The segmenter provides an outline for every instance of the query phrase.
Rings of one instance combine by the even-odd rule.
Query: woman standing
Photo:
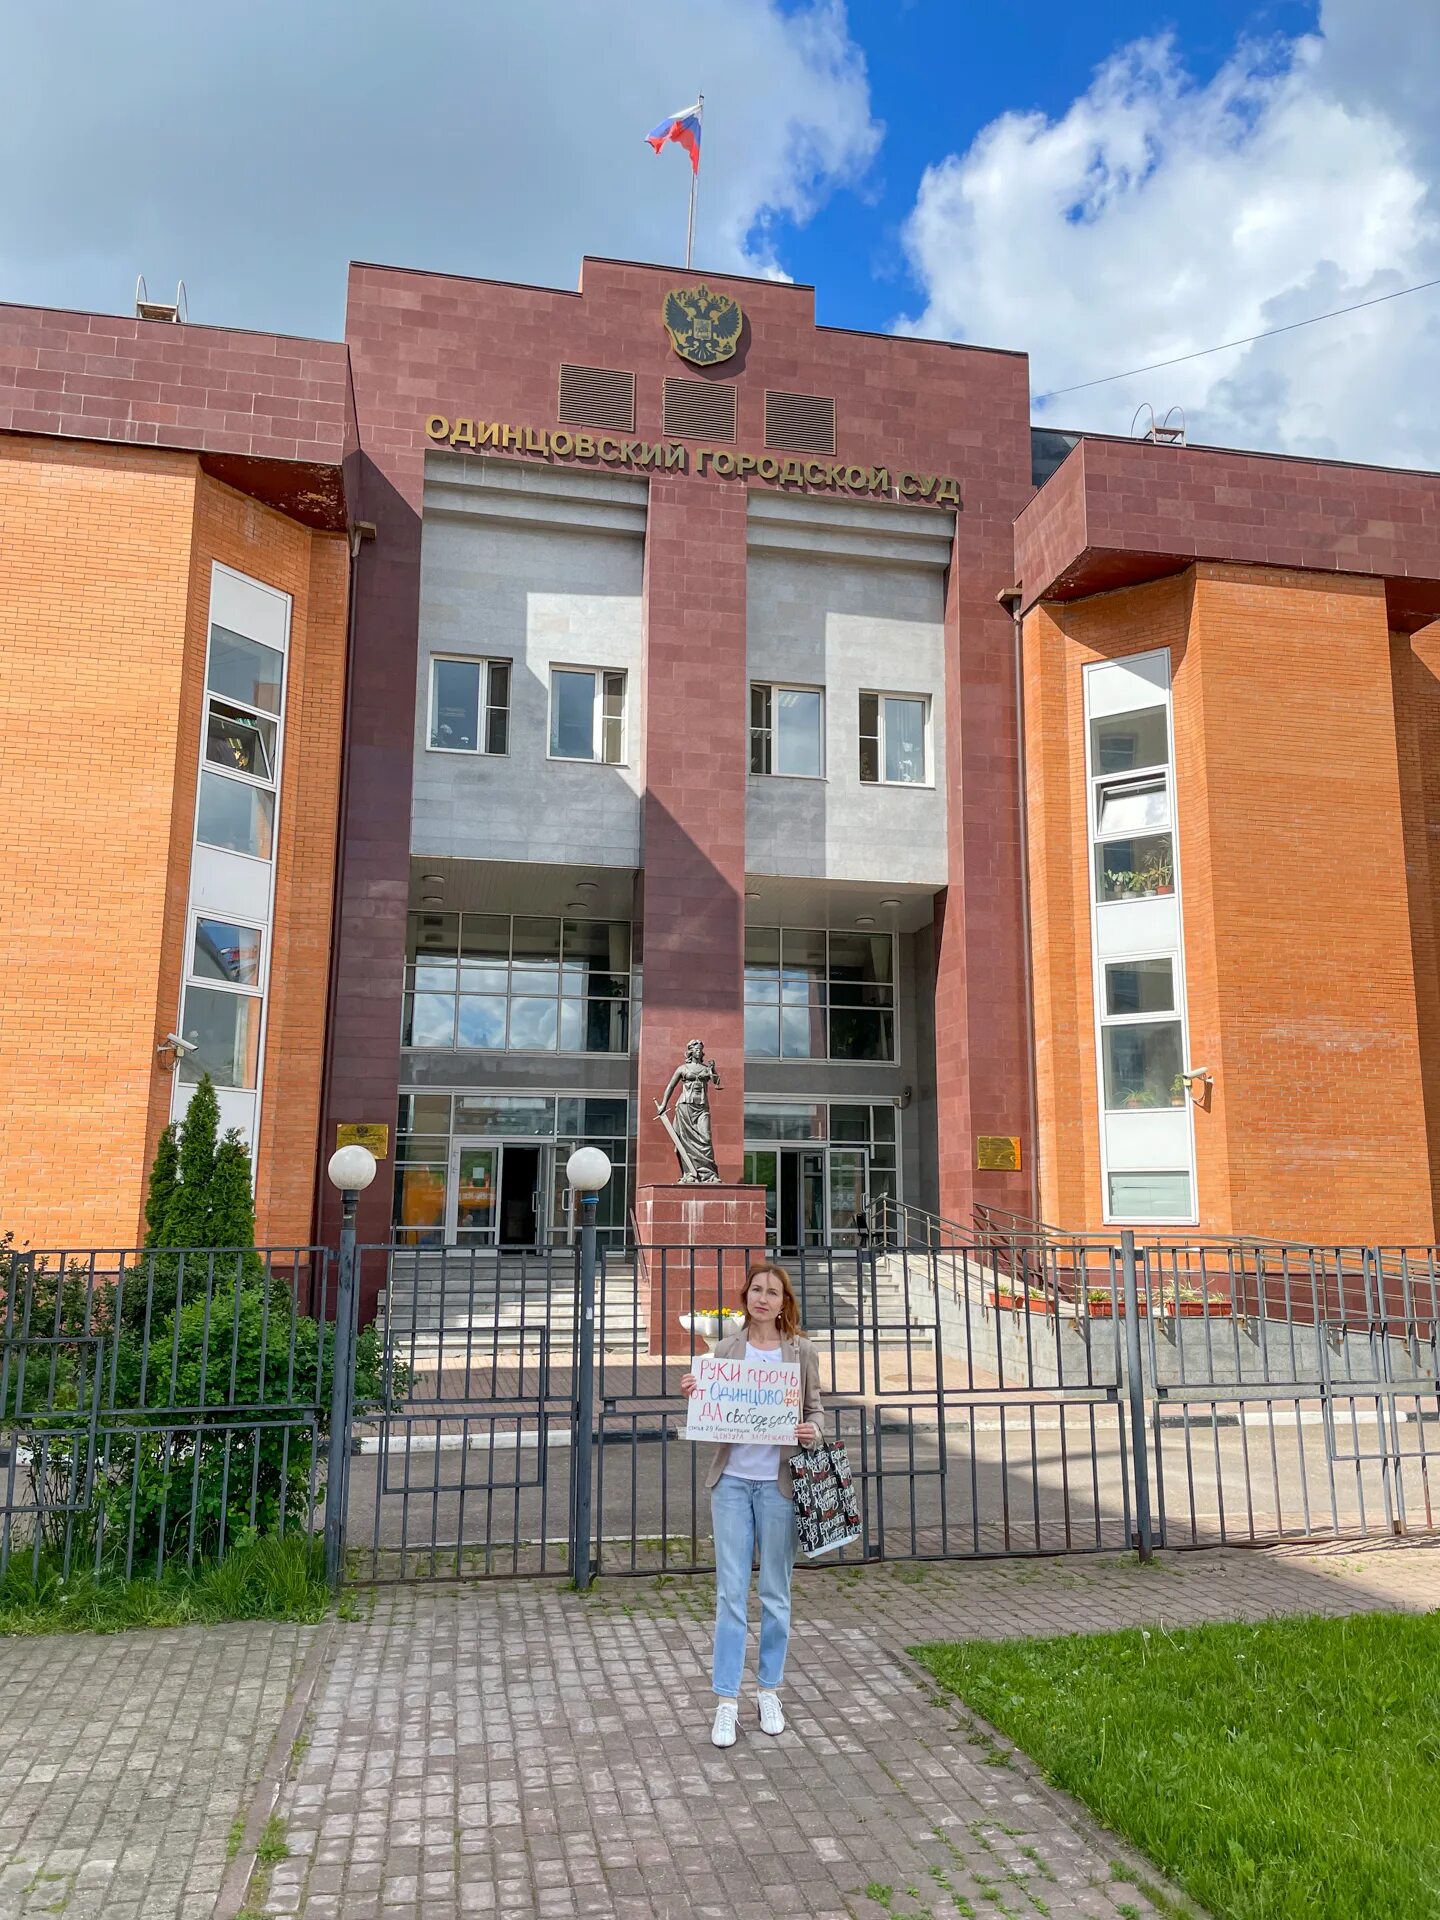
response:
[[[758,1706],[761,1729],[772,1736],[784,1732],[785,1721],[779,1697],[789,1636],[791,1578],[796,1548],[796,1528],[788,1450],[776,1445],[718,1445],[705,1483],[712,1491],[712,1528],[716,1547],[717,1586],[712,1685],[718,1700],[711,1735],[715,1747],[735,1744],[739,1693],[746,1649],[750,1579],[756,1540],[759,1544],[761,1620],[758,1674]],[[745,1319],[743,1330],[716,1345],[715,1357],[798,1362],[801,1368],[801,1419],[796,1431],[800,1446],[818,1444],[822,1414],[818,1358],[810,1342],[801,1336],[798,1304],[786,1268],[770,1261],[750,1266],[741,1303]],[[687,1397],[700,1390],[693,1373],[687,1373],[680,1384]]]

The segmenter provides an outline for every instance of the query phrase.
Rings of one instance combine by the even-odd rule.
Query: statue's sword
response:
[[[668,1135],[676,1152],[682,1168],[692,1182],[698,1183],[698,1175],[693,1159],[681,1142],[667,1112],[660,1108],[657,1103],[657,1116]]]

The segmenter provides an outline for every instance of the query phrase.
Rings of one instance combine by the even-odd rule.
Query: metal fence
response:
[[[78,1567],[160,1575],[169,1565],[219,1557],[240,1536],[312,1531],[324,1490],[324,1450],[334,1354],[333,1324],[326,1320],[333,1255],[321,1247],[249,1250],[0,1251],[0,1574],[17,1561],[35,1575],[51,1564],[67,1576]]]
[[[328,1529],[332,1566],[364,1580],[707,1570],[712,1560],[704,1454],[685,1440],[681,1375],[724,1330],[716,1309],[738,1304],[751,1251],[733,1247],[602,1249],[587,1297],[576,1246],[534,1252],[346,1244],[342,1250],[16,1255],[0,1270],[0,1570],[18,1555],[146,1572],[220,1553],[241,1533]],[[862,1536],[840,1559],[931,1559],[1353,1537],[1434,1527],[1431,1469],[1440,1433],[1440,1267],[1434,1248],[1316,1248],[1257,1240],[1073,1235],[990,1214],[963,1228],[894,1204],[878,1210],[869,1246],[806,1250],[786,1260],[819,1361],[827,1432],[846,1446],[861,1500]],[[356,1327],[354,1301],[379,1296],[374,1326]],[[330,1422],[343,1438],[328,1460]]]

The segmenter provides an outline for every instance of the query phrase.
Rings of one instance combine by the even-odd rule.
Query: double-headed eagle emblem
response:
[[[675,350],[681,357],[698,366],[715,365],[733,356],[738,346],[744,318],[741,308],[729,296],[715,292],[703,284],[696,289],[674,289],[666,295],[663,311],[664,322]]]

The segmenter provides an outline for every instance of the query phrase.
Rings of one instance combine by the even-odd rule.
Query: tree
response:
[[[178,1149],[179,1183],[172,1194],[156,1244],[170,1248],[203,1248],[214,1244],[209,1237],[211,1202],[210,1196],[216,1157],[219,1116],[218,1101],[208,1073],[198,1082],[179,1130]]]
[[[249,1154],[237,1129],[229,1129],[220,1143],[215,1155],[209,1186],[206,1246],[216,1248],[238,1248],[246,1250],[248,1257],[242,1264],[245,1272],[258,1276],[261,1263],[253,1253],[256,1223]]]
[[[145,1209],[146,1229],[144,1247],[151,1248],[163,1244],[163,1231],[179,1182],[179,1148],[176,1125],[172,1122],[161,1135],[150,1172]]]

